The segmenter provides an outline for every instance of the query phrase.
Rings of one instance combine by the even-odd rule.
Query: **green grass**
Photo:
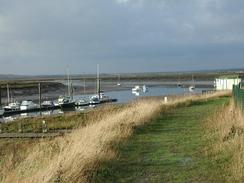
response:
[[[210,157],[204,155],[204,149],[207,143],[204,137],[203,122],[209,116],[220,106],[227,102],[229,98],[222,98],[201,102],[195,103],[189,106],[181,106],[169,112],[165,113],[147,125],[136,129],[134,135],[126,142],[117,147],[119,154],[118,158],[114,160],[103,162],[101,166],[93,174],[91,182],[164,182],[225,182],[225,180],[220,169],[218,169],[218,163],[212,162]]]

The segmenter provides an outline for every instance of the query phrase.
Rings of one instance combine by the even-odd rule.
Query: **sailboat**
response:
[[[100,85],[100,71],[99,64],[97,64],[97,81],[96,90],[96,94],[90,97],[90,104],[92,105],[99,104],[101,103],[100,98],[101,100]]]
[[[67,74],[68,88],[68,96],[60,96],[58,99],[58,105],[62,108],[70,108],[75,107],[75,101],[73,99],[73,91],[72,82],[69,80],[71,80],[69,70],[67,70]]]
[[[12,94],[11,97],[11,101],[10,98],[10,91],[9,84],[7,84],[7,101],[8,105],[4,107],[4,110],[7,111],[13,111],[20,110],[20,103],[17,101],[13,101],[12,98]]]
[[[189,90],[190,92],[194,92],[195,91],[195,87],[194,76],[192,74],[192,85],[189,86]]]
[[[180,81],[180,77],[178,73],[178,79],[177,86],[178,88],[182,88],[183,86],[181,82]]]
[[[118,75],[118,79],[117,86],[121,86],[120,79],[120,75]]]

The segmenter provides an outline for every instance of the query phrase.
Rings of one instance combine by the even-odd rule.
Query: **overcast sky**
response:
[[[95,73],[97,64],[101,64],[101,72],[137,72],[193,70],[236,68],[244,68],[244,0],[239,0],[0,0],[0,74],[64,74],[68,65],[72,73]]]

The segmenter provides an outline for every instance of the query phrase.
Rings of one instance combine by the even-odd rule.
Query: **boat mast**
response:
[[[101,65],[97,64],[97,94],[100,100],[100,66]]]
[[[68,96],[71,97],[70,84],[70,77],[69,68],[67,68],[67,79],[68,85],[67,83],[68,87]]]
[[[7,84],[7,102],[9,105],[10,101],[10,97],[9,84]]]
[[[194,76],[192,73],[192,84],[195,88]]]
[[[84,76],[83,81],[83,93],[85,96],[86,92],[86,81]]]

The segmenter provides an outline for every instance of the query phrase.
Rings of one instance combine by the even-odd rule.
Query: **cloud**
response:
[[[151,71],[206,69],[224,67],[244,67],[242,51],[244,42],[244,26],[243,22],[244,16],[244,1],[238,0],[234,3],[228,0],[189,0],[185,1],[173,0],[109,0],[105,1],[93,0],[86,1],[74,0],[46,0],[40,1],[26,0],[20,1],[16,0],[8,1],[0,0],[0,73],[34,74],[54,74],[64,72],[66,66],[70,65],[71,71],[76,73],[89,72],[95,72],[95,63],[101,63],[104,72]],[[140,64],[140,70],[137,69]]]

